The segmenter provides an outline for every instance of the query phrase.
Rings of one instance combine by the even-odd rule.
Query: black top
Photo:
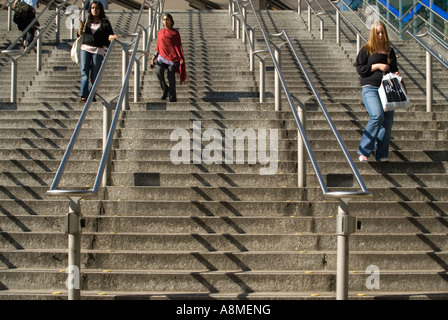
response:
[[[114,34],[112,27],[110,23],[107,19],[101,19],[101,25],[95,33],[92,33],[90,26],[90,22],[87,22],[85,29],[83,43],[84,44],[97,47],[108,47],[110,44],[109,39],[108,41],[109,36]]]
[[[371,85],[376,87],[380,87],[383,74],[384,73],[380,70],[371,71],[371,65],[378,63],[389,64],[389,72],[396,72],[398,71],[396,54],[393,48],[390,49],[389,57],[390,61],[388,62],[388,54],[376,53],[370,55],[366,48],[362,47],[358,54],[356,61],[356,66],[357,72],[361,77],[361,86],[367,85]]]

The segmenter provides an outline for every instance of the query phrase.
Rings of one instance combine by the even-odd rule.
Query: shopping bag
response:
[[[388,73],[383,76],[382,81],[379,90],[379,94],[382,104],[384,111],[388,111],[397,109],[408,108],[411,104],[408,98],[407,94],[401,81],[401,77],[392,73]]]
[[[80,62],[80,52],[82,43],[82,39],[83,37],[81,34],[81,36],[77,38],[77,40],[73,43],[71,51],[71,60],[77,64],[78,66]]]

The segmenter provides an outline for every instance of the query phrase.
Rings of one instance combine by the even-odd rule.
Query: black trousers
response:
[[[162,90],[164,94],[168,94],[170,101],[174,102],[177,101],[176,92],[176,83],[175,74],[178,69],[178,66],[169,65],[158,61],[156,63],[156,73]],[[167,70],[168,86],[165,80],[165,70]]]

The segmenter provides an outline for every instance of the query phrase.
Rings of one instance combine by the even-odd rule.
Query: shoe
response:
[[[376,161],[380,162],[387,162],[390,160],[386,157],[382,158],[381,158]]]
[[[85,103],[86,102],[86,98],[82,96],[79,101],[79,103]]]
[[[360,155],[359,157],[359,161],[364,163],[368,162],[368,158],[365,156],[364,155]]]
[[[167,97],[169,93],[169,91],[165,91],[162,96],[161,99],[162,100],[166,100]]]

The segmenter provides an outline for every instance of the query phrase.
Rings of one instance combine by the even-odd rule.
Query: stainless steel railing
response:
[[[128,87],[133,67],[138,59],[136,54],[142,52],[145,57],[147,52],[138,49],[143,31],[138,29],[140,23],[141,11],[134,29],[135,33],[119,33],[126,37],[135,37],[132,45],[121,43],[124,50],[123,54],[126,58],[129,52],[132,57],[124,59],[123,76],[122,86],[116,104],[109,103],[105,103],[104,119],[105,127],[103,135],[103,153],[99,165],[95,180],[91,189],[67,189],[59,188],[59,184],[67,165],[72,151],[89,109],[97,88],[101,81],[104,70],[108,63],[109,57],[117,41],[113,40],[110,45],[99,72],[78,122],[56,174],[52,184],[46,194],[52,196],[61,196],[68,197],[69,201],[69,211],[65,218],[65,230],[68,235],[69,244],[68,246],[69,266],[67,270],[69,274],[67,282],[68,286],[69,298],[71,300],[79,299],[81,290],[80,279],[80,257],[81,247],[80,243],[81,233],[81,217],[80,200],[84,198],[91,197],[98,195],[101,186],[107,185],[108,180],[110,173],[112,144],[118,121],[122,110],[127,108],[126,98],[128,94]],[[163,1],[158,1],[151,7],[149,20],[150,25],[146,30],[151,30],[151,34],[157,24],[157,18],[163,10]],[[146,40],[147,43],[151,41],[151,35]],[[135,82],[135,90],[138,90],[138,84]],[[115,109],[113,117],[111,112],[114,107]],[[143,11],[144,7],[144,2],[140,10]]]
[[[306,170],[305,151],[306,151],[318,180],[319,185],[325,198],[339,199],[336,226],[336,231],[338,239],[337,256],[337,300],[347,299],[348,295],[348,236],[356,230],[356,219],[349,215],[348,205],[348,201],[353,198],[365,198],[373,196],[365,185],[358,171],[334,125],[328,112],[324,105],[290,39],[286,30],[276,34],[268,34],[263,28],[251,0],[249,0],[250,5],[255,16],[263,37],[268,52],[274,64],[276,72],[275,87],[280,82],[282,86],[297,125],[300,135],[298,139],[298,186],[303,188],[306,184]],[[325,117],[358,183],[361,190],[335,191],[329,191],[319,168],[318,164],[306,135],[306,112],[304,103],[299,102],[297,110],[281,71],[280,60],[280,48],[285,44],[288,46],[306,78],[307,82]],[[237,7],[239,13],[243,12],[240,0],[230,0],[231,10],[232,17],[236,14],[235,10]],[[285,37],[286,41],[280,45],[276,45],[271,41],[270,37],[280,38]],[[243,27],[243,32],[248,32],[246,16],[240,17]],[[279,99],[280,91],[275,88],[277,101]],[[252,54],[258,50],[254,50]]]
[[[399,30],[377,11],[373,8],[369,6],[371,14],[376,14],[376,17],[384,22],[399,36],[402,34],[406,34],[424,49],[426,53],[426,112],[432,112],[433,102],[433,92],[434,88],[433,84],[432,63],[433,57],[437,60],[446,68],[448,68],[448,64],[446,60],[448,56],[448,47],[446,43],[435,34],[429,30],[420,34],[415,34],[409,31],[415,20],[420,19],[420,16],[416,16],[400,30]],[[336,24],[337,42],[339,43],[340,26],[339,19],[342,17],[351,30],[357,34],[357,52],[361,47],[361,39],[366,43],[367,39],[362,36],[362,32],[350,22],[350,21],[341,11],[336,4],[339,1],[330,1],[331,5],[336,9]],[[350,15],[357,18],[360,22],[364,30],[369,30],[370,26],[357,15],[355,13],[351,8],[347,7],[348,10],[344,12],[350,12]],[[428,36],[432,42],[437,44],[441,51],[437,52],[427,44],[428,41],[425,42],[420,39]],[[410,8],[407,13],[403,15],[401,19],[409,13],[412,10]],[[369,3],[363,2],[367,5]]]
[[[48,9],[52,5],[54,5],[55,0],[52,0],[36,17],[15,41],[13,41],[7,49],[0,51],[0,55],[6,56],[7,58],[11,59],[11,79],[10,102],[15,104],[17,101],[17,84],[18,60],[27,54],[36,46],[36,70],[40,72],[42,65],[42,40],[43,36],[51,24],[56,20],[56,43],[59,43],[60,33],[60,27],[59,18],[61,9],[65,8],[66,4],[65,2],[55,7],[58,9],[52,14],[43,27],[37,27],[38,34],[30,44],[24,51],[15,49],[14,48],[23,36],[25,34],[30,30],[39,19]],[[8,16],[12,16],[10,12]]]

